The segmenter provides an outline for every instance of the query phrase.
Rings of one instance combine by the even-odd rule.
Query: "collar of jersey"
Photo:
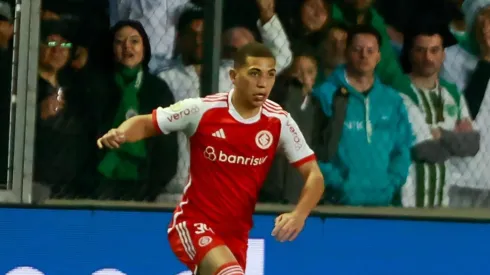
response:
[[[440,85],[439,80],[436,81],[436,85],[435,87],[430,89],[424,88],[420,87],[422,88],[417,87],[412,81],[411,84],[413,89],[422,91],[423,92],[435,92],[439,91],[440,87]]]
[[[243,118],[238,112],[235,108],[232,103],[232,97],[234,90],[233,88],[228,94],[228,106],[229,106],[228,110],[231,116],[236,120],[241,123],[247,124],[251,124],[256,122],[260,119],[262,111],[262,107],[261,109],[258,113],[258,114],[254,116],[247,119]]]

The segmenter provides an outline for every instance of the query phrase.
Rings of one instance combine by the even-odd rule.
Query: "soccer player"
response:
[[[278,241],[293,241],[302,229],[309,213],[316,206],[324,191],[324,182],[314,154],[307,144],[295,121],[277,104],[267,99],[276,77],[275,58],[267,47],[259,43],[251,43],[239,49],[235,54],[234,67],[229,74],[236,88],[228,93],[222,93],[200,98],[187,99],[168,107],[155,109],[152,115],[140,115],[128,119],[117,128],[111,130],[97,141],[99,147],[118,148],[125,142],[133,142],[156,135],[179,131],[184,132],[190,139],[190,176],[181,202],[176,209],[168,230],[168,238],[175,255],[197,275],[235,275],[244,274],[249,231],[252,227],[252,218],[258,194],[278,148],[282,149],[288,159],[303,175],[305,184],[300,201],[292,212],[283,214],[276,218],[272,234]]]

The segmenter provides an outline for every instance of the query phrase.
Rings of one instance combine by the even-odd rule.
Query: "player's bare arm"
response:
[[[272,234],[277,240],[282,242],[287,241],[293,241],[303,229],[306,219],[312,210],[315,208],[322,197],[324,190],[324,181],[323,176],[318,166],[317,162],[313,160],[303,164],[297,168],[302,175],[305,183],[299,202],[292,212],[283,214],[276,218],[275,223],[275,227]]]
[[[107,133],[103,136],[97,140],[97,144],[100,149],[104,148],[115,149],[119,148],[121,144],[128,142],[134,142],[157,135],[159,133],[153,124],[152,119],[152,115],[139,115],[131,118],[125,121],[116,129],[112,129]]]
[[[192,98],[180,101],[170,106],[164,108],[160,107],[154,110],[152,114],[144,115],[139,115],[131,118],[122,123],[118,128],[111,130],[97,141],[98,148],[107,148],[114,149],[119,148],[121,144],[128,142],[134,142],[161,134],[166,134],[179,131],[187,132],[196,125],[200,116],[199,110],[201,102],[201,98]]]

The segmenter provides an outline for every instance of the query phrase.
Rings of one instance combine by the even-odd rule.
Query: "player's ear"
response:
[[[231,69],[229,72],[230,80],[231,78],[232,83],[234,83],[237,75],[237,71],[235,69]]]

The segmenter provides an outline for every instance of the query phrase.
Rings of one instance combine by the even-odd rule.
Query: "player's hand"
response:
[[[119,148],[121,144],[123,144],[126,140],[126,139],[123,133],[116,129],[112,129],[107,133],[103,136],[97,140],[97,146],[101,149],[105,147],[111,149],[115,149]]]
[[[286,213],[279,216],[275,219],[275,227],[272,232],[272,236],[274,236],[277,240],[281,242],[288,241],[293,241],[298,235],[302,230],[304,226],[306,218],[300,216],[294,213]]]

